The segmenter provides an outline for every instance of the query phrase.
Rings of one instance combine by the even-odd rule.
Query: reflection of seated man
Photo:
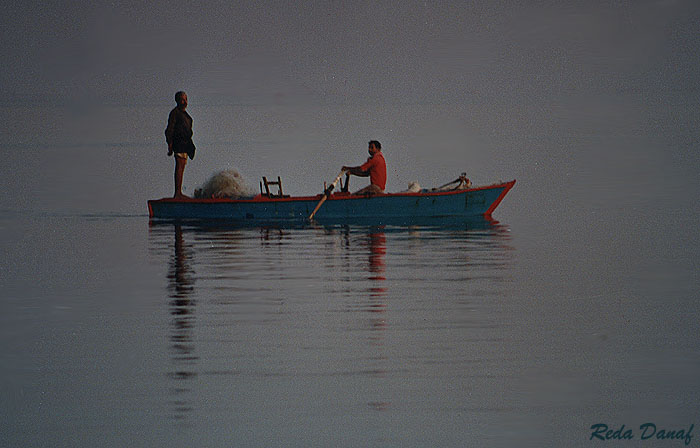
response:
[[[376,139],[369,142],[368,152],[370,156],[366,162],[361,166],[353,167],[343,166],[342,170],[346,172],[346,177],[345,186],[343,190],[347,191],[350,174],[362,177],[370,176],[370,185],[354,193],[355,194],[380,194],[384,192],[387,177],[385,160],[381,151],[381,145]]]

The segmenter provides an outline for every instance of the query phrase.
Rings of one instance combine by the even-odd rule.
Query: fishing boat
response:
[[[484,186],[472,187],[464,174],[455,182],[457,186],[453,188],[449,184],[435,189],[368,195],[358,195],[344,191],[332,192],[341,175],[321,194],[310,196],[291,196],[282,194],[281,180],[270,182],[264,178],[265,190],[253,197],[236,199],[226,198],[166,198],[148,201],[149,217],[154,220],[225,220],[232,223],[305,222],[312,220],[320,222],[348,222],[361,221],[410,223],[413,219],[440,218],[489,218],[508,192],[515,185],[515,180]],[[273,194],[268,187],[272,184],[279,185],[279,193]]]

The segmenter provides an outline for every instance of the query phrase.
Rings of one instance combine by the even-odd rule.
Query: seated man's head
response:
[[[370,140],[368,146],[368,151],[371,157],[378,152],[381,151],[381,146],[380,142],[375,140]]]

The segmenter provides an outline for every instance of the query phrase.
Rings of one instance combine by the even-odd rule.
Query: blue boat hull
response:
[[[317,212],[314,219],[320,222],[358,220],[409,220],[417,218],[464,217],[489,216],[516,182],[511,182],[472,189],[434,192],[382,194],[368,197],[339,193],[331,195]],[[308,220],[309,216],[321,199],[322,195],[303,197],[271,198],[260,196],[249,199],[179,199],[167,198],[148,201],[149,215],[152,219],[179,220],[225,220],[233,222],[284,222]]]

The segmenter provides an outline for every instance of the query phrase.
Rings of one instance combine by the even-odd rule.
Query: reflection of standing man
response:
[[[187,96],[184,91],[178,91],[175,95],[175,99],[177,106],[169,113],[168,123],[165,133],[166,139],[168,146],[168,157],[174,153],[175,163],[175,176],[174,174],[175,185],[174,198],[182,198],[187,196],[182,194],[182,183],[185,166],[187,162],[187,157],[193,160],[195,153],[195,147],[192,140],[192,118],[186,111],[188,103]]]
[[[183,235],[182,227],[178,223],[174,227],[174,254],[171,258],[168,274],[169,304],[169,311],[171,315],[170,336],[172,365],[167,372],[169,378],[173,379],[172,388],[173,392],[171,401],[177,403],[174,409],[175,418],[183,420],[189,417],[193,410],[193,404],[194,388],[198,371],[198,358],[194,339],[196,320],[196,302],[193,297],[196,276],[192,268],[193,258],[193,250],[186,242]]]

